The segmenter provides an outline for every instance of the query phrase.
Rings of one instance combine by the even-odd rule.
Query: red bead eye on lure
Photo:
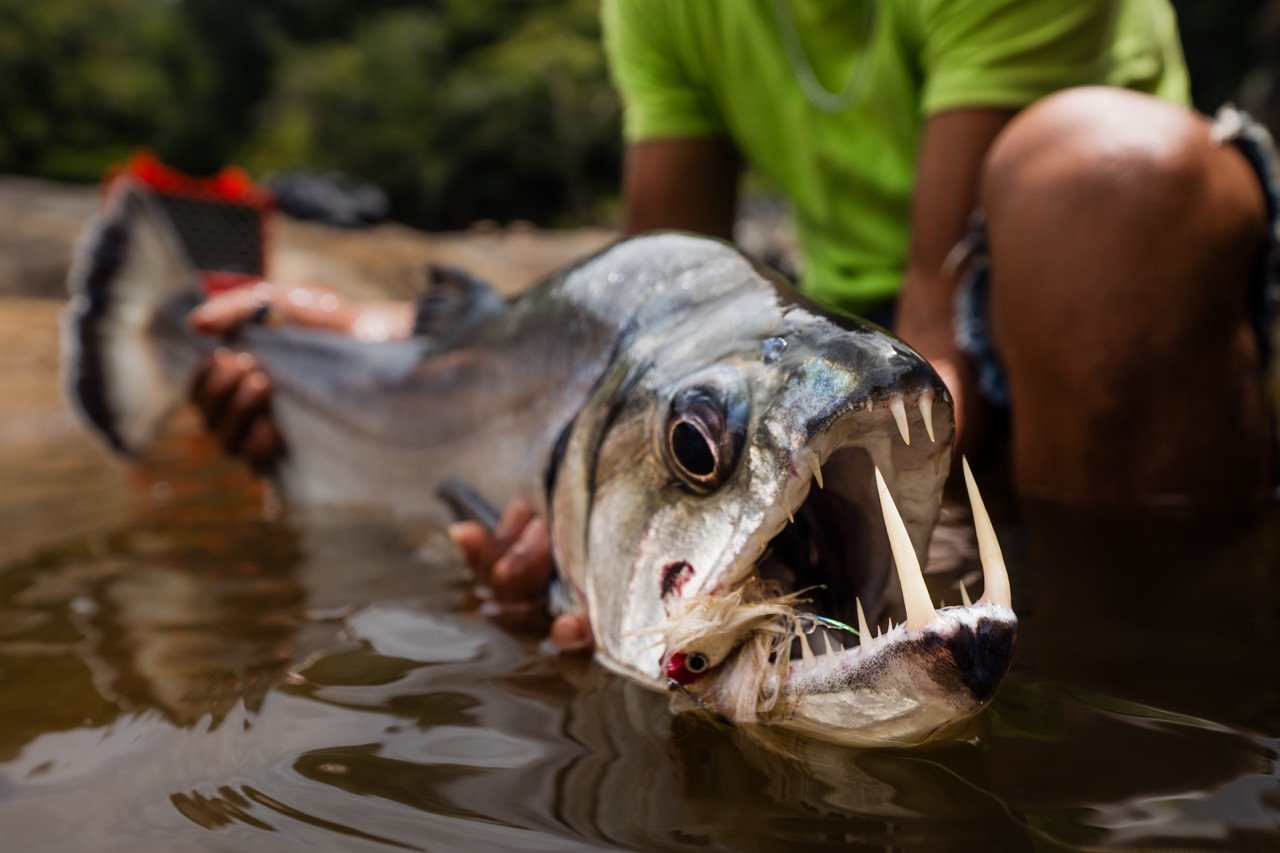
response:
[[[704,675],[710,667],[709,659],[704,654],[697,652],[686,653],[680,652],[674,652],[669,657],[666,664],[666,675],[672,686],[686,686],[697,681]]]

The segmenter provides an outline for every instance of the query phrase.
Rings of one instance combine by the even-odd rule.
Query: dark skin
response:
[[[1258,180],[1236,146],[1214,141],[1208,121],[1190,112],[1122,89],[1086,88],[1060,93],[1022,112],[991,147],[979,190],[987,217],[992,259],[991,319],[1012,389],[1014,483],[1022,497],[1108,512],[1142,509],[1185,514],[1253,507],[1268,499],[1276,483],[1274,431],[1264,389],[1259,349],[1249,321],[1247,290],[1266,235],[1264,201]]]
[[[986,212],[992,252],[992,323],[1013,392],[1015,484],[1023,495],[1107,511],[1153,506],[1196,507],[1262,500],[1275,482],[1272,435],[1243,293],[1264,235],[1261,191],[1239,152],[1211,142],[1207,122],[1184,110],[1120,90],[1084,89],[1054,96],[1028,110],[960,109],[928,118],[920,142],[909,251],[896,331],[937,368],[955,400],[958,450],[969,453],[981,442],[985,404],[975,391],[972,367],[955,345],[952,306],[958,275],[945,264],[979,202]],[[726,238],[732,233],[739,160],[728,139],[706,138],[645,141],[628,146],[625,167],[626,233],[676,227]],[[496,601],[524,607],[544,590],[553,570],[548,532],[527,501],[516,501],[492,533],[473,521],[454,525],[451,535]],[[269,380],[242,356],[216,356],[193,395],[225,444],[257,465],[266,465],[281,448],[269,418]],[[192,317],[197,328],[223,334],[253,312],[224,298],[206,303]],[[550,636],[563,649],[589,648],[590,632],[584,617],[560,616]],[[348,331],[366,310],[388,310],[386,306],[348,306]],[[281,313],[291,322],[308,322],[285,304]],[[1129,139],[1115,128],[1134,128]]]

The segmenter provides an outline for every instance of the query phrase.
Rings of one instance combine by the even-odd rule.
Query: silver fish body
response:
[[[853,745],[916,743],[958,727],[989,700],[1009,662],[1017,630],[1001,568],[988,566],[988,596],[975,605],[935,611],[904,563],[926,551],[949,465],[952,419],[949,395],[932,369],[903,342],[870,323],[828,314],[724,242],[667,232],[623,241],[501,306],[473,292],[435,334],[404,342],[367,343],[309,330],[247,325],[232,343],[254,354],[274,379],[273,409],[289,450],[275,472],[285,498],[298,503],[377,506],[415,515],[444,518],[435,487],[449,479],[463,480],[494,505],[525,496],[547,513],[566,608],[587,613],[595,635],[597,659],[611,669],[659,689],[671,687],[682,705]],[[69,383],[83,413],[117,450],[141,454],[203,355],[219,343],[189,332],[184,316],[199,299],[190,273],[143,196],[127,194],[87,240],[72,279],[73,299],[65,323]],[[878,620],[901,594],[908,619],[878,639],[870,638],[864,611]]]

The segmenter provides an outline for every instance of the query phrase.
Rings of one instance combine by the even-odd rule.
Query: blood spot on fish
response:
[[[671,562],[663,567],[661,581],[661,597],[665,599],[674,593],[678,594],[684,585],[695,573],[693,567],[685,560]]]

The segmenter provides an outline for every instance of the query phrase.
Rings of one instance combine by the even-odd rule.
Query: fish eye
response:
[[[698,674],[704,672],[709,666],[709,661],[705,654],[694,652],[688,654],[684,661],[685,668],[691,673]]]
[[[676,395],[672,401],[662,445],[667,464],[682,483],[697,494],[708,494],[720,486],[735,469],[746,432],[746,405],[726,403],[723,395],[711,388],[689,388]]]

